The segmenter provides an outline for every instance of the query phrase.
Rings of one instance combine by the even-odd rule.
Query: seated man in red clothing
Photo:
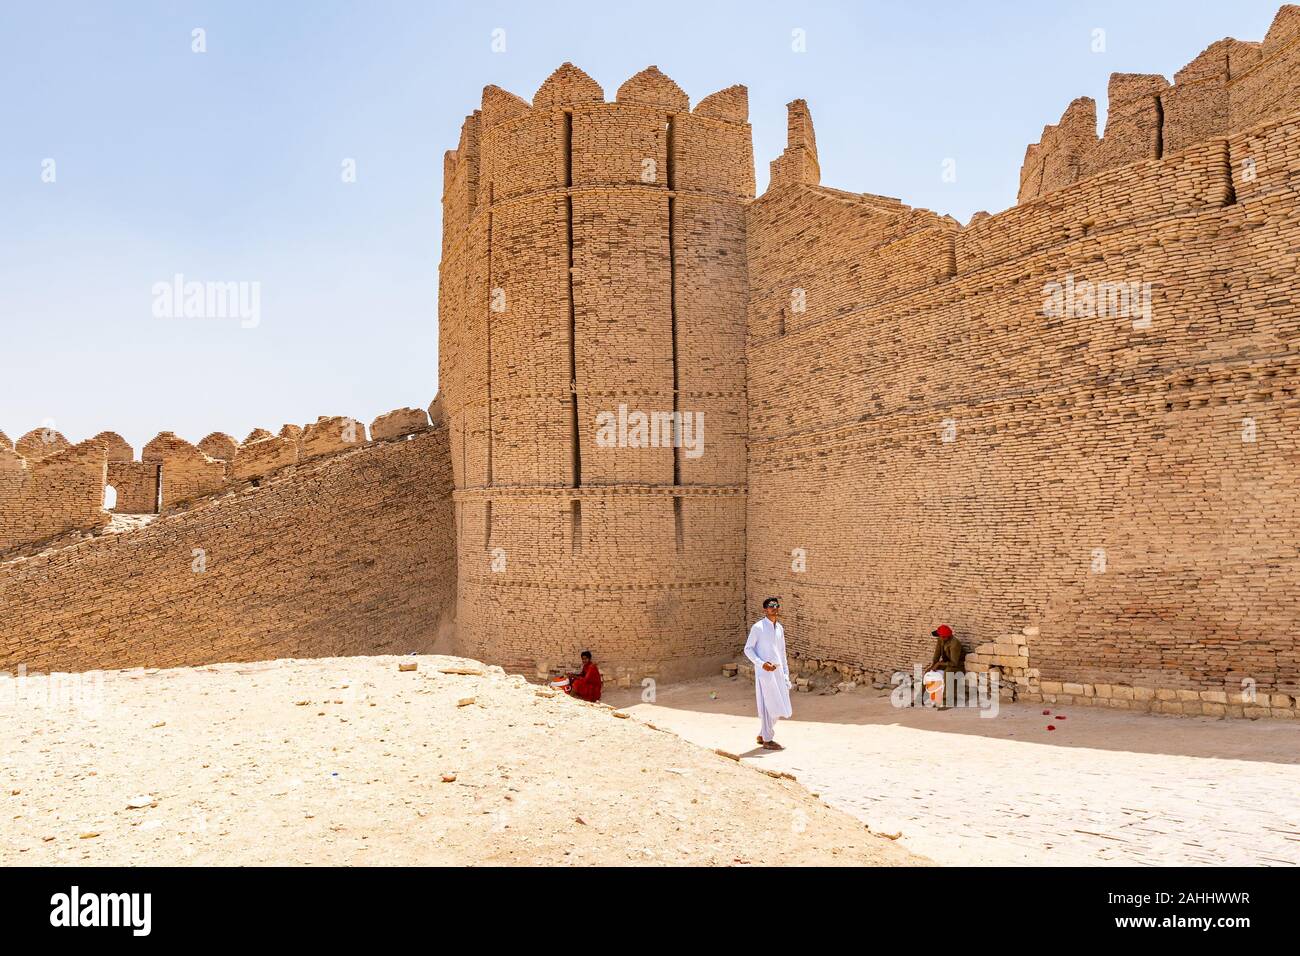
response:
[[[591,652],[585,650],[581,653],[582,665],[581,672],[577,674],[569,674],[570,682],[569,692],[574,696],[586,701],[593,702],[599,701],[602,688],[602,681],[600,673],[593,661]]]

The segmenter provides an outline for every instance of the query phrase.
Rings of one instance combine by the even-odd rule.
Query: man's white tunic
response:
[[[791,718],[792,710],[789,692],[791,687],[783,627],[778,621],[775,625],[764,616],[752,626],[744,650],[745,656],[754,664],[757,705],[765,740],[771,740],[777,718]],[[778,669],[768,672],[762,666],[765,661],[775,664]]]

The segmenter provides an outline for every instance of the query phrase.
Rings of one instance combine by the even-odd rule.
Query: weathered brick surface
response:
[[[292,437],[284,438],[276,436],[268,435],[240,445],[230,466],[231,476],[237,480],[246,480],[263,477],[297,462],[299,453],[298,441]]]
[[[303,429],[299,438],[299,459],[304,460],[353,448],[366,442],[366,432],[364,424],[345,416],[322,417]],[[282,430],[281,437],[286,438],[291,436]]]
[[[53,537],[73,529],[92,530],[106,525],[110,517],[102,508],[107,465],[104,444],[92,439],[35,460],[27,460],[15,453],[0,449],[0,553],[16,546]],[[42,451],[51,444],[38,439]]]
[[[653,67],[624,82],[612,103],[577,69],[565,63],[529,103],[491,87],[444,164],[444,233],[440,288],[440,378],[456,476],[460,638],[465,652],[525,670],[566,662],[588,647],[615,678],[701,670],[731,653],[743,625],[745,201],[753,197],[752,155],[743,87],[719,92],[694,114],[684,91]],[[704,451],[696,458],[671,447],[607,447],[597,436],[597,415],[628,412],[704,414]]]
[[[1108,93],[1109,107],[1104,138],[1097,138],[1095,103],[1085,96],[1072,102],[1059,124],[1045,127],[1040,141],[1028,147],[1021,172],[1019,202],[1027,202],[1104,170],[1139,160],[1166,158],[1211,138],[1235,133],[1294,114],[1300,99],[1300,5],[1282,6],[1262,43],[1227,38],[1214,42],[1176,74],[1172,86],[1161,76],[1113,73]]]
[[[816,185],[792,184],[770,190],[750,210],[748,604],[782,593],[792,649],[876,671],[929,660],[934,625],[948,621],[970,648],[1024,624],[1041,628],[1030,649],[1044,678],[1080,683],[1215,691],[1253,680],[1259,689],[1294,694],[1299,676],[1300,513],[1295,465],[1300,459],[1299,281],[1294,266],[1300,225],[1300,130],[1293,118],[1192,146],[1177,156],[1115,168],[962,229],[916,223],[916,212],[867,200],[841,205]],[[1073,281],[1150,283],[1150,326],[1136,329],[1137,314],[1046,314],[1048,283]],[[806,291],[806,310],[790,312],[794,288]]]
[[[115,489],[117,496],[113,512],[123,514],[152,514],[158,512],[160,474],[162,466],[160,462],[138,462],[129,461],[109,461],[107,472],[107,484]]]
[[[272,658],[429,651],[435,639],[453,626],[455,573],[446,431],[434,431],[407,442],[381,443],[306,464],[235,496],[218,496],[127,534],[96,537],[42,555],[0,563],[0,671],[13,672],[22,664],[31,672],[141,666],[162,667]]]
[[[161,467],[161,503],[163,507],[171,507],[211,493],[222,487],[226,481],[226,463],[210,458],[193,445],[170,432],[162,432],[142,448],[141,461],[145,463],[158,463]]]
[[[370,436],[372,440],[384,440],[420,432],[430,428],[428,414],[424,409],[403,408],[392,411],[378,417],[370,424]]]

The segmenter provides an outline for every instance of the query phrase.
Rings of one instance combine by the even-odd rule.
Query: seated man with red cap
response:
[[[937,640],[933,659],[927,670],[941,670],[946,672],[959,673],[963,670],[964,649],[960,641],[955,638],[953,630],[946,623],[931,632]]]
[[[931,633],[937,640],[933,660],[926,671],[944,671],[942,672],[960,675],[963,671],[964,647],[955,637],[953,631],[948,625],[942,624]],[[951,686],[952,680],[947,680],[945,686]]]

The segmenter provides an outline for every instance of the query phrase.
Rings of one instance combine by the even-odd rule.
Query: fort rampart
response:
[[[1000,670],[1013,697],[1190,714],[1294,718],[1300,693],[1300,37],[1300,7],[1284,6],[1262,43],[1219,40],[1175,76],[1113,75],[1105,135],[1097,137],[1095,104],[1081,98],[1027,150],[1017,206],[961,225],[946,215],[823,186],[811,111],[803,100],[788,106],[788,143],[757,199],[745,88],[732,86],[691,106],[685,93],[653,66],[622,84],[611,102],[592,78],[566,63],[528,100],[489,86],[444,162],[438,398],[428,412],[400,408],[365,427],[342,417],[235,438],[216,432],[195,445],[163,432],[134,457],[120,437],[107,432],[74,446],[51,428],[0,441],[0,641],[5,663],[60,669],[423,649],[454,630],[457,652],[539,675],[588,647],[620,682],[701,674],[736,656],[761,597],[782,595],[789,644],[800,666],[874,678],[928,660],[936,623],[953,625],[979,671]],[[129,531],[123,515],[161,516]],[[115,488],[115,515],[103,509],[106,484]]]
[[[371,653],[429,652],[440,639],[448,647],[455,628],[455,574],[447,429],[425,429],[302,461],[258,481],[229,486],[122,533],[102,533],[0,563],[0,672],[182,666],[213,662]]]

